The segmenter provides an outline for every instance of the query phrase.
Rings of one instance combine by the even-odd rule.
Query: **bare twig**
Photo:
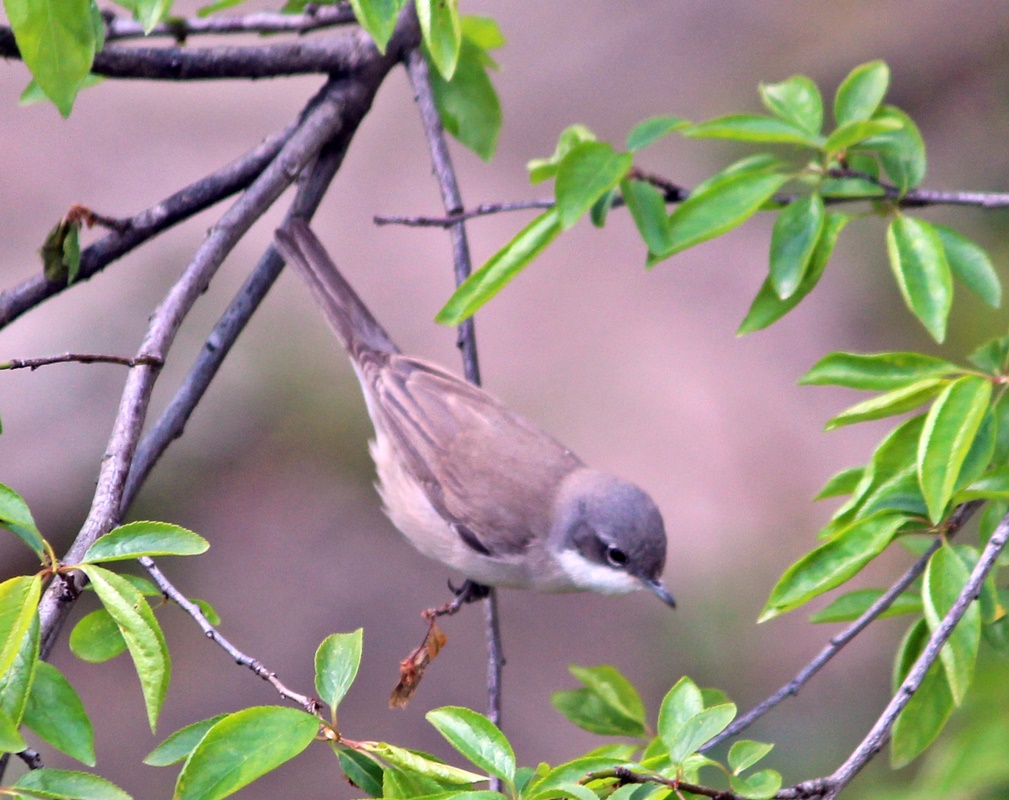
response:
[[[197,250],[191,262],[153,315],[138,353],[164,359],[184,318],[196,300],[205,290],[220,264],[252,224],[288,186],[306,164],[315,158],[322,146],[339,128],[343,106],[335,81],[331,79],[312,102],[311,109],[274,160],[220,219]],[[67,564],[78,562],[92,542],[120,521],[124,490],[153,388],[156,370],[147,366],[140,366],[129,373],[100,473],[90,513],[64,560]],[[48,653],[78,592],[80,576],[72,583],[61,577],[53,581],[40,603],[41,651],[43,658]]]
[[[111,263],[166,229],[196,214],[249,185],[275,157],[297,127],[292,123],[234,162],[190,185],[127,220],[125,229],[105,236],[82,251],[79,272],[75,285],[92,277]],[[67,288],[66,284],[47,281],[39,268],[39,273],[16,287],[0,292],[0,329],[42,302]]]
[[[439,227],[448,228],[459,223],[476,217],[505,212],[535,209],[548,209],[553,207],[556,203],[551,199],[482,204],[471,209],[441,217],[386,215],[377,215],[373,217],[374,223],[379,226],[397,224],[412,227]]]
[[[932,634],[921,654],[915,662],[891,700],[867,735],[847,760],[830,776],[823,781],[826,789],[823,794],[824,800],[833,800],[841,791],[878,752],[888,739],[893,725],[914,694],[920,687],[925,675],[938,658],[942,648],[965,613],[969,605],[976,600],[980,592],[982,584],[1009,540],[1009,515],[1005,516],[993,532],[969,578],[952,607]]]
[[[122,365],[131,368],[142,365],[157,367],[163,366],[162,360],[153,356],[140,356],[132,358],[111,355],[66,353],[61,355],[28,359],[12,359],[8,362],[0,363],[0,370],[11,370],[27,368],[33,371],[43,366],[61,363],[74,363],[89,364],[98,363]]]
[[[924,571],[930,557],[941,545],[941,541],[937,539],[918,560],[907,569],[903,575],[860,616],[846,628],[832,638],[827,645],[786,684],[711,739],[701,748],[703,752],[740,733],[787,698],[798,694],[799,690],[849,642],[892,605],[895,599],[907,589]],[[959,506],[950,517],[945,528],[945,536],[949,538],[955,535],[984,502],[970,501]]]
[[[431,153],[432,162],[446,212],[450,216],[459,214],[464,207],[439,115],[434,102],[427,63],[418,48],[407,52],[405,62]],[[488,646],[488,717],[498,725],[501,719],[501,678],[504,661],[498,620],[497,597],[494,589],[490,587],[485,602],[485,629]],[[481,384],[473,319],[469,318],[458,327],[457,344],[461,351],[467,380],[477,385]],[[456,220],[450,227],[456,284],[460,284],[469,277],[472,268],[464,221]],[[500,789],[500,783],[496,778],[491,785],[491,789]]]
[[[603,780],[614,779],[618,785],[639,784],[652,783],[670,788],[677,792],[682,791],[716,800],[743,800],[742,797],[730,791],[722,790],[665,777],[657,774],[637,772],[628,767],[618,766],[613,768],[589,772],[579,783],[583,784],[596,780]]]
[[[286,686],[275,673],[264,666],[261,662],[238,649],[210,623],[197,605],[189,600],[174,586],[149,557],[140,557],[139,561],[165,596],[171,599],[196,621],[206,636],[229,654],[237,664],[248,668],[259,677],[268,682],[275,688],[282,698],[296,703],[310,713],[316,713],[321,707],[317,699],[294,691]]]
[[[356,19],[348,3],[340,3],[336,5],[311,7],[301,14],[287,14],[265,11],[238,16],[212,16],[205,18],[196,17],[183,19],[169,20],[158,24],[148,32],[144,31],[142,24],[131,18],[116,16],[106,17],[106,41],[167,36],[181,42],[194,35],[215,35],[241,33],[303,33],[323,28],[353,23]]]
[[[959,191],[947,191],[918,188],[904,192],[898,187],[882,181],[867,173],[858,170],[844,169],[832,169],[827,174],[833,178],[856,178],[867,182],[881,189],[887,199],[898,201],[902,207],[921,207],[939,205],[971,206],[985,208],[1002,208],[1009,207],[1009,193],[998,193]],[[846,202],[879,198],[868,195],[864,197],[836,198],[836,202]]]

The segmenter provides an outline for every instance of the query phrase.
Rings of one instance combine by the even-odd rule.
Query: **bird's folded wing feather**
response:
[[[523,552],[533,538],[548,535],[556,489],[562,478],[583,463],[564,446],[482,390],[428,363],[400,355],[384,355],[380,359],[359,362],[364,377],[370,384],[377,398],[384,429],[435,508],[454,526],[469,546],[489,556],[506,556]]]

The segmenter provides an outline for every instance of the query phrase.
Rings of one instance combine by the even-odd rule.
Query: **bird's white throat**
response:
[[[604,594],[624,594],[644,588],[639,580],[627,573],[599,564],[595,564],[587,560],[575,550],[565,549],[555,557],[557,562],[576,588]]]

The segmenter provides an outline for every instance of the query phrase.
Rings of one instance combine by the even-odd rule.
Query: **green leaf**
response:
[[[860,589],[842,595],[818,612],[810,616],[810,622],[817,623],[847,622],[857,619],[874,603],[883,595],[883,589]],[[923,606],[919,596],[911,592],[904,592],[898,596],[888,608],[876,618],[880,619],[914,613],[921,613]]]
[[[824,144],[823,149],[829,158],[842,153],[872,137],[902,129],[902,123],[896,119],[885,118],[876,120],[853,121],[841,125],[831,133]]]
[[[606,142],[583,142],[574,146],[559,163],[556,175],[555,189],[557,201],[556,209],[561,228],[568,229],[601,197],[625,177],[633,162],[633,157],[628,153],[618,153]]]
[[[20,739],[17,729],[23,719],[36,668],[39,661],[39,620],[37,612],[33,618],[10,667],[0,675],[0,713],[11,725],[6,737],[9,743],[12,734]],[[0,744],[0,752],[9,752],[8,748]]]
[[[963,371],[954,364],[942,359],[913,352],[901,352],[870,354],[836,352],[827,355],[813,366],[799,381],[799,385],[833,385],[865,390],[884,391],[902,388],[923,379],[944,377]]]
[[[902,128],[875,136],[862,142],[859,147],[863,149],[876,151],[883,168],[901,191],[906,191],[919,185],[925,176],[927,163],[924,142],[916,125],[906,113],[899,109],[891,106],[885,106],[874,115],[875,120],[894,120],[901,123]]]
[[[217,0],[217,1],[201,7],[196,12],[198,17],[203,18],[209,17],[222,11],[243,4],[247,0]]]
[[[989,408],[985,413],[979,428],[963,462],[955,487],[955,493],[974,482],[988,469],[992,462],[992,458],[996,444],[996,421],[993,409]]]
[[[968,357],[969,361],[983,371],[996,375],[1000,374],[1006,367],[1006,363],[1009,359],[1009,335],[988,340],[972,352]]]
[[[224,719],[228,715],[220,714],[208,719],[196,722],[182,728],[170,735],[144,758],[143,763],[152,766],[168,766],[184,760],[190,755],[209,730],[218,722]]]
[[[384,53],[389,40],[393,34],[399,13],[406,0],[350,0],[355,16],[362,27],[373,39],[380,52]]]
[[[956,487],[962,466],[986,413],[992,392],[992,384],[988,379],[972,376],[964,376],[950,383],[935,401],[928,413],[919,443],[917,464],[919,479],[931,521],[936,524],[942,519],[947,505]]]
[[[817,136],[811,134],[800,126],[779,118],[752,114],[739,114],[727,116],[696,124],[683,130],[683,135],[690,138],[712,138],[761,143],[796,144],[818,149],[821,143]]]
[[[53,0],[4,0],[4,6],[22,59],[38,85],[65,118],[70,114],[77,94],[90,71],[97,46],[97,40],[92,15],[92,0],[63,0],[57,3]]]
[[[853,69],[840,85],[835,96],[834,109],[834,116],[838,126],[853,122],[870,119],[879,107],[887,91],[890,77],[890,70],[885,62],[877,60],[863,64]]]
[[[899,287],[908,307],[919,319],[937,342],[942,342],[945,337],[947,320],[953,299],[952,277],[941,239],[932,225],[921,220],[901,215],[892,221],[887,231],[887,246],[890,263]]]
[[[1001,286],[999,278],[986,251],[959,232],[945,226],[934,224],[933,226],[942,243],[948,263],[953,275],[986,303],[995,309],[1001,306]]]
[[[443,783],[455,785],[466,785],[487,780],[485,776],[433,760],[417,753],[383,742],[360,742],[360,748],[373,753],[394,767]]]
[[[779,83],[769,84],[760,84],[759,89],[762,101],[767,109],[782,119],[795,125],[814,137],[819,136],[823,120],[823,103],[818,87],[810,78],[802,75],[795,75]]]
[[[701,691],[693,680],[684,675],[665,695],[661,704],[658,716],[657,729],[660,736],[667,742],[673,740],[686,721],[703,711],[705,706]]]
[[[800,286],[823,228],[825,213],[823,201],[819,194],[815,192],[791,203],[780,212],[773,227],[771,239],[769,277],[778,297],[789,298]]]
[[[148,603],[141,593],[122,577],[102,567],[92,564],[86,564],[80,567],[90,580],[103,605],[115,622],[130,652],[140,681],[152,733],[167,691],[171,668],[170,656],[161,630]]]
[[[180,556],[201,554],[209,548],[209,542],[194,532],[170,523],[150,521],[136,521],[121,526],[98,538],[85,553],[82,563],[93,563],[136,559],[142,556]]]
[[[782,785],[782,777],[776,770],[764,769],[745,778],[735,775],[730,776],[730,786],[735,793],[749,800],[770,800],[777,795]]]
[[[915,409],[943,391],[951,382],[946,378],[926,378],[869,399],[850,407],[827,422],[824,429],[831,430],[847,425],[865,421],[883,418],[899,414]]]
[[[177,780],[174,800],[216,800],[230,795],[299,754],[315,739],[319,727],[318,718],[303,711],[281,707],[251,707],[226,716],[210,728],[188,758]]]
[[[993,469],[971,483],[964,489],[960,491],[956,495],[958,502],[964,502],[975,499],[994,500],[1009,500],[1009,465],[1004,465]]]
[[[828,262],[840,233],[851,218],[844,214],[828,212],[825,217],[824,225],[803,278],[795,292],[786,299],[780,298],[768,278],[759,291],[738,330],[736,335],[742,335],[766,328],[791,310],[815,288]]]
[[[144,28],[145,33],[149,33],[156,25],[167,17],[173,4],[172,0],[132,0],[135,16]]]
[[[493,18],[474,15],[468,15],[461,18],[461,28],[463,37],[482,50],[487,51],[499,48],[506,44],[506,40],[497,23]]]
[[[334,634],[327,637],[318,647],[315,657],[315,685],[321,699],[333,709],[334,715],[337,707],[353,683],[359,668],[362,650],[363,629],[359,628],[352,633]]]
[[[459,58],[451,81],[446,81],[436,69],[431,74],[431,87],[442,123],[446,130],[485,161],[489,161],[497,147],[497,141],[501,128],[501,105],[487,72],[485,61],[486,52],[471,41],[468,36],[464,36],[459,51]]]
[[[599,770],[612,768],[615,764],[615,759],[611,758],[594,756],[587,756],[557,766],[549,770],[539,778],[534,778],[527,787],[525,794],[526,800],[541,800],[556,796],[554,793],[557,788],[583,779],[587,773]]]
[[[907,765],[929,746],[939,734],[952,713],[954,706],[952,696],[941,666],[938,661],[931,666],[918,690],[910,699],[897,719],[892,731],[891,744],[891,766],[896,769]],[[929,636],[929,627],[923,618],[910,628],[901,645],[895,665],[893,686],[895,691],[903,681],[927,643]]]
[[[393,766],[386,766],[383,771],[382,778],[383,784],[381,796],[385,798],[432,798],[443,794],[451,784],[445,784],[413,771],[399,769]]]
[[[646,723],[646,711],[637,690],[616,668],[606,665],[591,667],[582,667],[572,664],[569,669],[573,676],[587,688],[597,695],[609,706],[627,718],[639,722],[643,730]]]
[[[666,257],[718,236],[742,224],[770,199],[786,180],[787,176],[772,172],[746,172],[727,176],[706,187],[703,191],[693,193],[673,211],[668,220],[669,232],[669,248],[660,255]]]
[[[9,753],[17,753],[26,749],[28,745],[22,737],[18,729],[18,724],[8,716],[5,711],[0,710],[0,752]]]
[[[29,508],[21,496],[8,486],[0,483],[0,526],[9,530],[17,536],[35,552],[40,558],[44,556],[44,542],[32,516]]]
[[[616,187],[612,187],[599,198],[592,206],[590,210],[590,220],[595,227],[599,228],[603,228],[609,213],[618,194]]]
[[[478,309],[491,299],[531,261],[556,238],[561,229],[555,209],[550,209],[531,222],[485,264],[460,285],[435,318],[439,324],[455,326],[472,316]]]
[[[736,706],[731,702],[707,708],[684,721],[680,727],[672,731],[660,731],[660,736],[669,749],[669,759],[674,764],[682,764],[686,758],[696,752],[700,747],[727,727],[736,716]]]
[[[669,115],[661,115],[648,118],[638,123],[632,128],[627,137],[626,143],[627,151],[636,152],[650,145],[671,133],[682,129],[689,125],[689,121],[683,118]]]
[[[81,701],[75,690],[57,668],[41,660],[37,665],[25,712],[24,721],[26,725],[51,746],[88,766],[95,766],[94,738],[92,726]]]
[[[638,721],[630,718],[616,710],[590,689],[580,689],[555,692],[551,697],[551,704],[571,722],[584,730],[601,735],[641,736],[645,731]]]
[[[18,659],[24,640],[36,618],[41,589],[41,576],[35,575],[14,577],[0,584],[0,675],[5,674]]]
[[[415,5],[424,43],[431,60],[445,80],[452,80],[459,56],[462,38],[461,25],[458,10],[458,0],[416,0]]]
[[[119,787],[102,777],[88,773],[47,768],[30,771],[25,774],[14,784],[14,788],[23,790],[33,797],[58,798],[62,800],[132,800],[131,796]]]
[[[383,789],[383,770],[381,765],[372,758],[364,753],[349,748],[333,746],[336,753],[342,770],[346,779],[371,797],[382,797]]]
[[[536,184],[554,177],[557,171],[558,166],[569,151],[582,142],[597,141],[594,133],[584,125],[575,124],[566,128],[560,135],[554,152],[549,158],[530,160],[527,165],[530,175],[530,183]]]
[[[945,546],[938,549],[930,559],[923,579],[922,594],[926,622],[933,633],[937,629],[958,598],[970,576],[970,571],[953,548]],[[959,706],[963,701],[972,679],[979,648],[981,623],[978,604],[972,602],[940,652],[940,658],[954,703]]]
[[[90,663],[101,663],[119,655],[127,649],[127,645],[115,621],[106,609],[102,608],[90,613],[81,619],[72,630],[69,640],[70,649],[79,658]]]
[[[514,783],[516,765],[514,752],[508,740],[493,722],[477,712],[461,707],[442,707],[428,712],[425,717],[453,747],[476,766],[510,785]]]
[[[879,445],[873,455],[862,479],[849,501],[837,511],[832,522],[823,533],[830,537],[858,518],[863,518],[884,510],[900,511],[910,516],[924,517],[927,513],[917,476],[917,450],[926,415],[920,414],[906,421],[893,430]]]
[[[737,775],[755,764],[762,759],[773,749],[774,745],[750,740],[737,740],[730,748],[727,758],[729,766],[733,773]]]
[[[79,225],[69,225],[66,231],[66,235],[63,240],[63,262],[66,266],[67,270],[67,286],[71,285],[76,281],[79,274],[80,264],[80,260]]]
[[[653,185],[643,181],[624,179],[620,185],[622,197],[649,252],[655,254],[664,253],[669,248],[668,220],[665,208],[666,204],[663,194]]]
[[[781,160],[768,153],[757,153],[738,160],[712,175],[694,187],[691,193],[695,195],[704,194],[712,187],[730,177],[745,174],[765,174],[783,169],[785,166]]]
[[[817,596],[847,581],[887,547],[896,532],[907,520],[906,515],[890,512],[880,512],[863,519],[859,519],[841,530],[834,538],[812,551],[788,568],[774,588],[758,621],[763,622],[800,606]]]
[[[865,472],[865,467],[853,467],[841,471],[832,476],[813,499],[820,500],[854,493]]]

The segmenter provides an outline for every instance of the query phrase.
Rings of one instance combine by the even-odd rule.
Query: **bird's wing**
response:
[[[583,463],[564,446],[482,390],[426,362],[394,354],[374,354],[378,357],[357,362],[375,397],[380,423],[436,510],[447,519],[468,546],[486,556],[503,556],[523,552],[533,538],[548,535],[555,493],[562,478]]]

